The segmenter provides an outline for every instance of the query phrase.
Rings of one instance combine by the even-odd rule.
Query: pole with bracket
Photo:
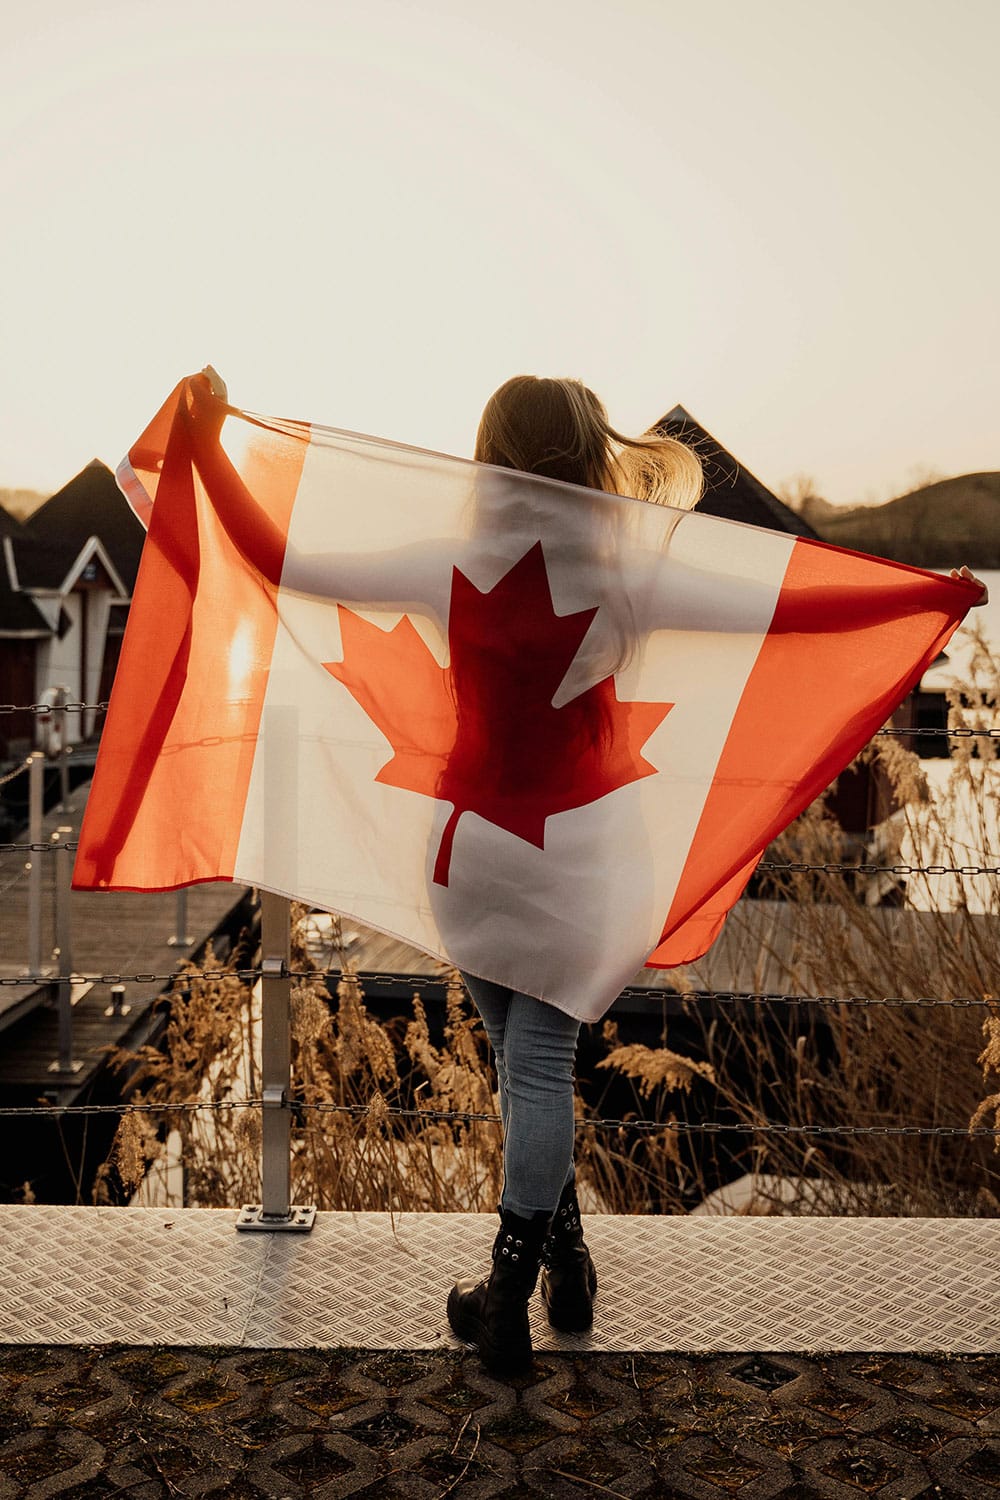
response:
[[[58,973],[62,982],[58,983],[58,1058],[49,1065],[49,1073],[74,1074],[81,1070],[82,1062],[72,1057],[73,1022],[72,1018],[73,990],[71,979],[73,969],[70,906],[72,863],[71,852],[63,846],[54,851],[57,863],[55,896]],[[74,833],[72,827],[60,826],[52,835],[52,841],[64,846]]]
[[[28,974],[40,974],[42,964],[42,878],[43,862],[36,847],[33,852],[28,866],[29,876],[28,901]],[[44,763],[44,756],[39,752],[35,752],[29,758],[29,842],[33,845],[40,845],[42,838]]]
[[[195,940],[194,935],[188,932],[187,904],[188,892],[186,887],[181,887],[176,891],[175,914],[175,927],[174,934],[166,940],[167,946],[174,947],[188,948],[192,946]]]
[[[291,1136],[290,1079],[290,904],[286,898],[261,891],[261,948],[262,970],[261,992],[262,1166],[262,1204],[243,1205],[236,1226],[240,1230],[309,1231],[315,1221],[315,1206],[293,1206],[290,1202],[290,1156]]]
[[[67,811],[69,802],[68,735],[68,718],[65,705],[69,699],[69,690],[64,687],[57,687],[54,694],[54,730],[57,736],[58,750],[58,764],[60,791],[58,810],[62,812]]]

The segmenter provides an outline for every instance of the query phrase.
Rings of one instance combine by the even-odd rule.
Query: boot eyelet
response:
[[[514,1261],[518,1261],[519,1257],[515,1251],[510,1258]]]
[[[523,1247],[522,1246],[522,1242],[520,1239],[516,1240],[516,1246],[519,1248]]]
[[[507,1247],[503,1247],[502,1254],[507,1257],[510,1253]]]

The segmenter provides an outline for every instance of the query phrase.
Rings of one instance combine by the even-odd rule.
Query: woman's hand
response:
[[[207,378],[213,395],[219,400],[228,404],[228,393],[225,381],[211,365],[206,365],[200,373]]]
[[[188,390],[186,404],[189,414],[203,435],[213,440],[219,437],[228,412],[228,394],[225,382],[214,368],[208,365],[199,372],[190,376],[187,381]]]
[[[977,584],[981,590],[981,596],[975,601],[974,608],[986,604],[989,598],[987,586],[978,578],[974,575],[968,567],[963,565],[960,569],[951,568],[949,576],[954,579]]]

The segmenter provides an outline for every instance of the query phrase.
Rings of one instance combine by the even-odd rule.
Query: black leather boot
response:
[[[528,1220],[506,1210],[501,1213],[501,1226],[492,1250],[493,1265],[488,1277],[479,1283],[469,1280],[458,1282],[450,1292],[447,1305],[448,1320],[456,1336],[477,1349],[486,1369],[499,1374],[515,1374],[530,1368],[533,1356],[527,1309],[537,1279],[543,1245],[550,1222],[550,1214],[538,1213]]]
[[[543,1249],[543,1267],[541,1281],[541,1293],[546,1306],[550,1325],[561,1332],[583,1332],[591,1327],[593,1320],[593,1299],[597,1290],[596,1271],[583,1237],[580,1210],[575,1191],[575,1183],[571,1182],[564,1188]]]

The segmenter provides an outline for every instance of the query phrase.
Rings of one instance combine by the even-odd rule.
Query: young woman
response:
[[[532,1354],[527,1307],[541,1268],[541,1290],[550,1324],[561,1331],[583,1331],[591,1326],[597,1278],[583,1235],[574,1174],[574,1060],[580,1021],[551,1005],[467,973],[464,980],[481,1016],[495,1055],[503,1135],[504,1173],[500,1227],[492,1251],[492,1267],[486,1279],[459,1281],[448,1296],[447,1313],[453,1332],[477,1348],[485,1365],[498,1373],[513,1373],[530,1365]],[[481,420],[474,455],[476,460],[595,489],[660,502],[678,510],[693,508],[702,492],[702,471],[697,455],[678,441],[652,433],[631,440],[610,427],[604,407],[595,394],[577,381],[519,376],[507,382],[488,401]],[[609,590],[604,614],[615,617],[614,590]],[[951,576],[978,582],[966,567]],[[627,651],[628,629],[621,631],[621,651]]]
[[[500,1228],[492,1250],[492,1269],[484,1281],[460,1281],[450,1292],[446,1311],[455,1334],[477,1348],[487,1368],[511,1374],[530,1365],[532,1354],[527,1307],[542,1265],[541,1291],[551,1325],[562,1331],[583,1331],[591,1326],[597,1277],[583,1234],[574,1178],[574,1061],[580,1022],[554,1006],[466,973],[465,982],[481,1016],[495,1056],[503,1135],[504,1173]],[[702,492],[702,471],[697,455],[676,440],[651,433],[632,440],[612,429],[600,399],[578,381],[518,376],[508,381],[488,401],[480,423],[474,455],[477,461],[604,491],[665,503],[676,509],[692,509]]]

